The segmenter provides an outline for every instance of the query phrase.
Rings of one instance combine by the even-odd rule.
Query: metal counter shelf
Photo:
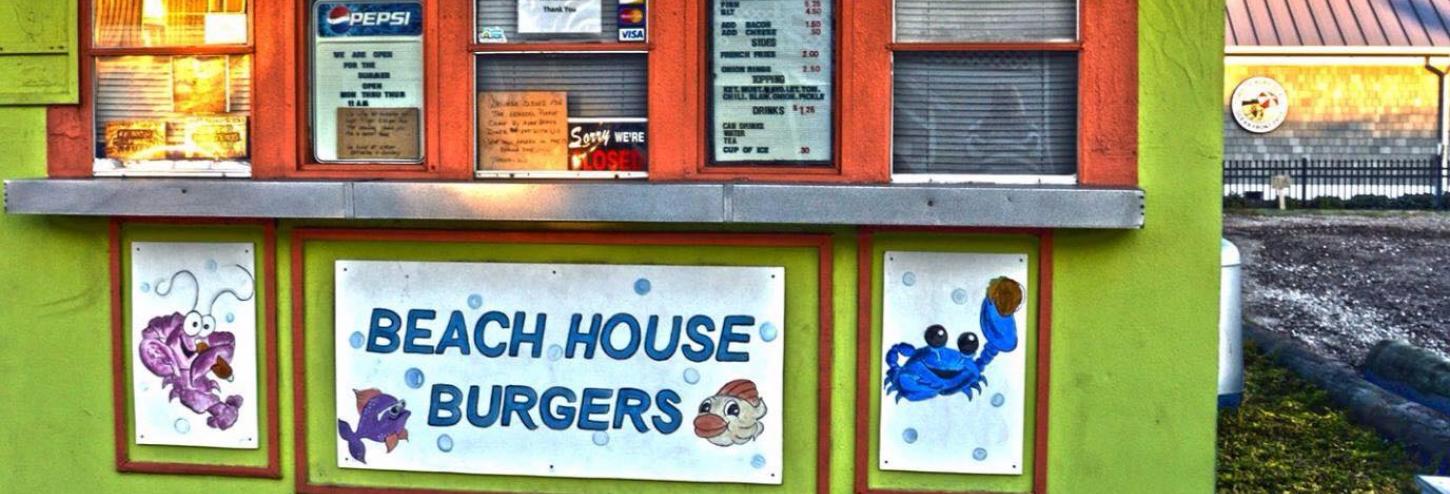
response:
[[[830,185],[544,181],[481,182],[265,181],[224,179],[28,179],[4,181],[6,214],[151,217],[216,217],[306,219],[465,220],[478,221],[915,226],[1114,229],[1139,229],[1144,223],[1144,193],[1140,189],[1045,185],[913,184],[869,185]]]

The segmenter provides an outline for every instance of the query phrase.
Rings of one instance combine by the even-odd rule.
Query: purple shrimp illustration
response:
[[[207,426],[224,431],[236,423],[243,400],[240,395],[221,396],[219,383],[209,376],[231,381],[234,376],[230,365],[236,346],[234,333],[216,330],[216,321],[209,311],[223,295],[229,295],[240,301],[247,301],[255,296],[255,290],[244,298],[231,289],[224,289],[213,297],[205,315],[196,310],[200,295],[200,286],[192,272],[184,270],[173,274],[165,291],[158,285],[156,293],[162,297],[170,294],[178,277],[186,274],[197,287],[191,310],[185,315],[179,312],[153,318],[142,332],[138,349],[139,360],[153,374],[162,378],[162,387],[171,386],[168,401],[175,399],[196,414],[208,414]],[[236,264],[253,284],[256,279],[242,266]]]

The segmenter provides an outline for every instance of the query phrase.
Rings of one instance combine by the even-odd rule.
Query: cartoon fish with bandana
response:
[[[339,436],[347,443],[350,455],[356,460],[365,464],[366,450],[364,439],[385,444],[388,453],[397,447],[398,441],[408,439],[408,432],[404,425],[412,413],[406,409],[406,401],[384,393],[375,388],[354,391],[359,415],[356,431],[345,421],[338,419]]]
[[[715,395],[704,400],[701,404],[693,424],[697,436],[717,446],[726,447],[745,444],[758,438],[764,432],[764,424],[760,421],[766,414],[767,408],[753,381],[742,379],[727,382]]]

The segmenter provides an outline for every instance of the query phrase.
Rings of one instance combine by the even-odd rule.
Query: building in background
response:
[[[1226,193],[1267,193],[1271,175],[1286,174],[1295,179],[1291,197],[1310,199],[1317,196],[1349,197],[1364,193],[1392,196],[1443,193],[1444,106],[1445,71],[1450,61],[1450,1],[1372,2],[1293,0],[1228,0],[1226,6],[1224,106]],[[1255,122],[1257,113],[1264,119],[1282,115],[1282,122]]]

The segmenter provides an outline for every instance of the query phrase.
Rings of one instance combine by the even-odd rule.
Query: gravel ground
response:
[[[1356,367],[1376,341],[1399,338],[1450,357],[1450,277],[1443,276],[1450,268],[1450,213],[1229,213],[1225,217],[1225,235],[1240,248],[1244,259],[1244,317],[1268,330],[1287,334],[1326,356]]]

